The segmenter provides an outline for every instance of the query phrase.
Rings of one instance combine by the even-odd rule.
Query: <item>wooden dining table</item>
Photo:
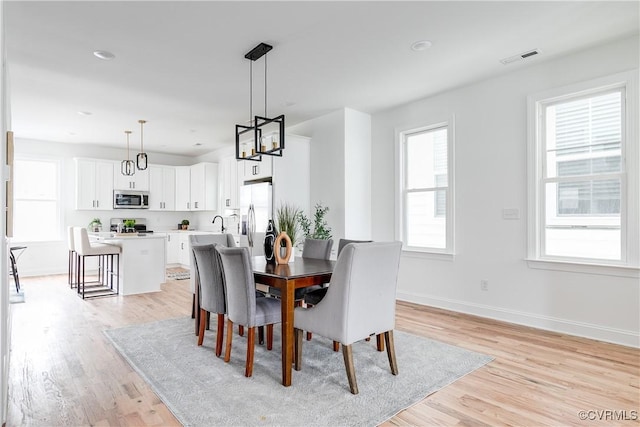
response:
[[[290,387],[292,380],[292,372],[294,341],[294,323],[295,289],[318,285],[329,282],[335,265],[335,261],[300,257],[291,258],[288,264],[275,265],[267,263],[264,256],[254,256],[252,262],[255,282],[280,289],[281,297],[282,363],[282,384]]]

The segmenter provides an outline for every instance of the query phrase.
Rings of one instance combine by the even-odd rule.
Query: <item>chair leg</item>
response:
[[[261,345],[265,344],[264,343],[264,328],[263,326],[259,326],[258,329],[258,343]]]
[[[224,329],[224,324],[225,320],[224,318],[224,314],[218,313],[217,320],[216,346],[215,353],[218,358],[221,354],[222,352],[222,348]]]
[[[358,394],[358,390],[353,362],[352,348],[351,345],[346,345],[342,344],[342,349],[345,366],[350,388],[351,394]]]
[[[195,319],[196,315],[196,309],[195,298],[195,294],[196,293],[192,294],[192,305],[191,318],[194,319]]]
[[[200,310],[200,314],[199,331],[198,336],[197,345],[200,346],[203,344],[204,335],[205,331],[205,321],[206,315],[205,310],[201,308]]]
[[[306,340],[309,341],[312,339],[312,333],[310,332],[306,332]]]
[[[294,331],[294,368],[297,372],[301,370],[302,348],[302,330],[295,328]]]
[[[377,350],[380,352],[384,351],[384,334],[377,334],[376,336],[377,346]]]
[[[273,324],[269,324],[266,328],[267,328],[267,350],[272,350],[273,344],[273,329],[274,325]]]
[[[255,327],[249,327],[247,335],[247,349],[246,360],[245,373],[245,377],[251,377],[252,373],[254,357],[255,337]]]
[[[336,341],[333,341],[333,350],[334,352],[338,352],[339,351],[340,343]]]
[[[398,370],[394,344],[393,333],[393,329],[384,333],[387,349],[387,353],[390,365],[391,371],[393,375],[398,375]]]
[[[226,344],[224,361],[229,362],[231,354],[232,339],[233,333],[233,322],[230,320],[228,320],[227,327],[227,339]]]
[[[244,327],[243,325],[239,325],[238,328],[238,332],[239,336],[244,336]]]

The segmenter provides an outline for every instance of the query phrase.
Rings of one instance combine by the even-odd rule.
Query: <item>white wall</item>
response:
[[[62,273],[67,272],[68,252],[66,226],[87,226],[93,217],[99,217],[103,223],[103,227],[107,227],[111,218],[120,218],[125,216],[122,210],[86,211],[75,210],[75,170],[74,157],[82,157],[112,160],[121,160],[125,150],[79,144],[69,144],[21,139],[16,138],[15,145],[15,157],[28,156],[58,159],[61,165],[61,203],[62,207],[61,218],[62,222],[60,240],[52,242],[24,242],[28,249],[23,252],[18,261],[20,275],[26,276]],[[149,230],[176,229],[179,222],[184,218],[192,220],[194,215],[190,212],[159,212],[143,210],[134,212],[137,218],[145,218]],[[151,164],[180,165],[190,165],[195,163],[194,158],[156,153],[149,153],[149,159]],[[198,226],[193,222],[191,226]],[[126,216],[130,216],[128,211]]]
[[[372,187],[373,237],[376,241],[396,239],[394,214],[395,198],[395,129],[417,124],[429,124],[432,118],[448,114],[455,116],[455,165],[456,177],[455,256],[453,261],[441,261],[406,253],[402,257],[398,294],[401,299],[552,330],[635,346],[640,346],[640,306],[639,279],[632,278],[530,269],[525,261],[527,238],[527,156],[527,96],[533,93],[638,67],[638,38],[634,37],[567,57],[537,64],[508,74],[373,115]],[[502,208],[520,209],[520,220],[502,220]],[[489,291],[480,291],[480,279],[489,281]]]
[[[326,218],[329,225],[332,229],[332,235],[335,243],[339,238],[362,239],[370,239],[371,233],[371,116],[353,109],[345,108],[291,127],[291,132],[311,136],[311,178],[310,182],[311,194],[311,215],[317,202],[330,208]],[[334,254],[337,248],[337,242],[334,246]]]

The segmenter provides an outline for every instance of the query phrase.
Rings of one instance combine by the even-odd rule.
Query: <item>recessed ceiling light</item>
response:
[[[94,56],[102,60],[111,60],[115,58],[114,54],[110,52],[101,50],[97,50],[93,52]]]
[[[84,116],[88,116],[92,115],[92,113],[87,111],[78,111],[78,114]]]
[[[421,40],[413,43],[412,42],[411,49],[414,51],[423,51],[431,47],[432,46],[432,42],[427,40]]]
[[[67,134],[71,136],[75,136],[77,134],[74,132],[67,132]]]
[[[199,142],[197,143],[195,143],[194,146],[202,146],[203,144]]]

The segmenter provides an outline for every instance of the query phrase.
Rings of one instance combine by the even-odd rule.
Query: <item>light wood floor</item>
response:
[[[434,394],[388,421],[384,426],[483,425],[551,426],[566,425],[640,425],[637,419],[640,408],[640,350],[507,324],[406,303],[398,303],[397,329],[428,337],[493,356],[495,360]],[[8,426],[169,426],[180,425],[149,387],[129,366],[103,335],[102,330],[190,314],[191,297],[186,280],[168,282],[159,293],[83,301],[66,285],[66,275],[22,279],[26,294],[26,304],[12,304],[12,345],[10,364]],[[580,420],[581,411],[586,411],[587,420]]]

